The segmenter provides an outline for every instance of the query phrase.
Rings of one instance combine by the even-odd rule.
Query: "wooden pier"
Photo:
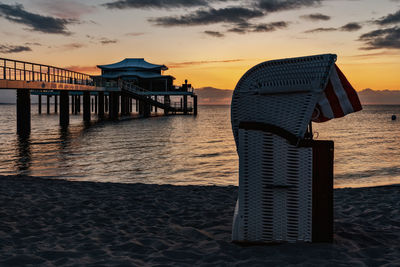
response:
[[[150,117],[153,109],[156,113],[161,108],[165,115],[174,114],[190,114],[197,115],[197,95],[187,86],[187,82],[181,87],[174,90],[155,91],[143,88],[129,81],[105,79],[78,72],[52,66],[1,58],[0,59],[0,89],[15,89],[17,93],[17,133],[21,135],[29,134],[31,126],[31,95],[38,95],[38,113],[42,114],[42,95],[46,98],[47,114],[51,113],[51,106],[50,99],[54,99],[54,113],[59,113],[59,122],[62,127],[68,127],[70,114],[80,114],[82,105],[83,122],[91,122],[91,113],[97,114],[99,120],[107,119],[117,120],[122,116],[129,116],[133,111],[133,103],[135,103],[136,109],[140,117]],[[171,102],[171,97],[179,98],[181,102]],[[192,99],[191,103],[187,101],[189,95]]]

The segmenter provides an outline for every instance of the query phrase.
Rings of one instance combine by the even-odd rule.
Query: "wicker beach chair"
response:
[[[313,56],[268,61],[255,66],[245,73],[238,83],[233,93],[231,109],[231,123],[239,157],[239,192],[233,222],[232,240],[238,242],[283,242],[312,241],[312,199],[313,149],[308,143],[306,132],[311,120],[323,121],[362,109],[359,101],[349,107],[340,103],[348,101],[349,95],[341,79],[338,85],[336,79],[342,74],[335,65],[336,55],[325,54]],[[332,103],[336,100],[344,107],[339,111]],[[331,94],[332,89],[335,93],[333,102]]]

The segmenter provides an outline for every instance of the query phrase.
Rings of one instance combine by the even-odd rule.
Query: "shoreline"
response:
[[[83,182],[15,176],[0,176],[0,214],[2,222],[0,226],[0,266],[10,266],[30,264],[44,266],[119,266],[123,265],[144,266],[193,266],[272,265],[287,266],[292,265],[323,266],[328,265],[355,266],[400,265],[400,249],[398,245],[400,238],[400,185],[359,188],[334,189],[334,244],[313,243],[270,246],[241,247],[230,242],[233,213],[237,195],[237,186],[185,186]]]

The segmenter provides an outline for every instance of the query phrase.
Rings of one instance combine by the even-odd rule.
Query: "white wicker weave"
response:
[[[265,123],[277,126],[300,138],[303,138],[317,102],[327,84],[328,78],[336,60],[336,55],[327,54],[314,56],[270,61],[259,64],[248,71],[239,81],[233,94],[231,109],[231,121],[239,158],[239,194],[234,217],[232,236],[233,241],[262,242],[282,242],[311,241],[312,221],[312,147],[297,147],[278,135],[259,130],[239,129],[239,123],[245,121]]]

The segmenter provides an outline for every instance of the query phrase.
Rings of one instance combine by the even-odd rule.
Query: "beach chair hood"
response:
[[[310,121],[323,122],[335,118],[342,117],[348,114],[362,109],[357,93],[335,63],[337,56],[332,54],[319,55],[286,59],[267,61],[255,66],[245,73],[238,83],[233,93],[231,109],[231,119],[234,136],[237,143],[239,123],[243,121],[253,121],[275,125],[293,134],[299,138],[303,138]]]

